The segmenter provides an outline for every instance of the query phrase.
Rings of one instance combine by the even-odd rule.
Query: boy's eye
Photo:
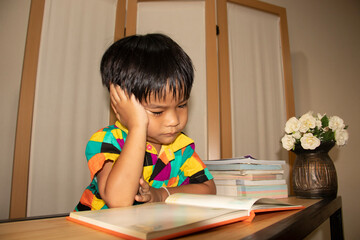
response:
[[[187,105],[187,103],[185,103],[178,106],[180,108],[185,108]]]
[[[163,112],[161,111],[159,112],[150,112],[153,114],[157,116],[161,115]]]

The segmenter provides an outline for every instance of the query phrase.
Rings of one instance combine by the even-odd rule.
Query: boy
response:
[[[101,129],[91,137],[86,149],[86,154],[91,175],[92,181],[83,194],[80,201],[75,210],[94,210],[115,207],[129,206],[141,202],[149,202],[164,201],[170,194],[178,192],[212,194],[217,192],[211,175],[194,150],[194,142],[182,132],[187,123],[188,111],[187,103],[189,98],[193,82],[193,66],[191,60],[181,47],[168,37],[160,34],[149,34],[142,36],[132,36],[124,38],[114,43],[105,53],[101,62],[101,71],[103,84],[109,88],[111,104],[118,120],[114,125]]]

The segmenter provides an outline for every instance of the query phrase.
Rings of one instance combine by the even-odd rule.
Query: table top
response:
[[[306,209],[276,212],[261,213],[257,214],[251,223],[241,222],[226,225],[185,236],[180,237],[177,239],[197,239],[201,238],[208,239],[282,239],[301,239],[310,233],[329,217],[336,211],[341,208],[341,196],[334,199],[303,199],[292,197],[280,200],[294,204],[300,204],[306,207]],[[49,218],[6,222],[0,224],[0,239],[20,239],[24,240],[29,239],[89,239],[110,240],[119,238],[109,234],[69,221],[64,217],[53,217]]]

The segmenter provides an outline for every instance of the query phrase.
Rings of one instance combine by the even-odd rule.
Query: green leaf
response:
[[[322,126],[324,128],[329,126],[329,117],[328,119],[327,115],[324,115],[321,120]]]
[[[321,130],[316,126],[313,131],[313,135],[319,137],[317,136],[321,136],[322,130]]]
[[[323,132],[322,136],[321,134],[322,140],[322,141],[326,142],[327,141],[331,141],[335,139],[335,135],[333,131],[331,130],[330,130],[326,132]]]

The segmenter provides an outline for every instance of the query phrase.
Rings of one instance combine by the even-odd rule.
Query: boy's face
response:
[[[180,98],[180,100],[174,98],[172,93],[167,88],[166,93],[166,97],[161,99],[155,98],[153,94],[150,97],[147,102],[143,101],[142,104],[144,107],[148,116],[149,121],[147,133],[147,141],[153,145],[159,152],[161,145],[166,145],[172,143],[181,132],[187,124],[188,116],[188,108],[187,104],[188,100],[184,100]]]

